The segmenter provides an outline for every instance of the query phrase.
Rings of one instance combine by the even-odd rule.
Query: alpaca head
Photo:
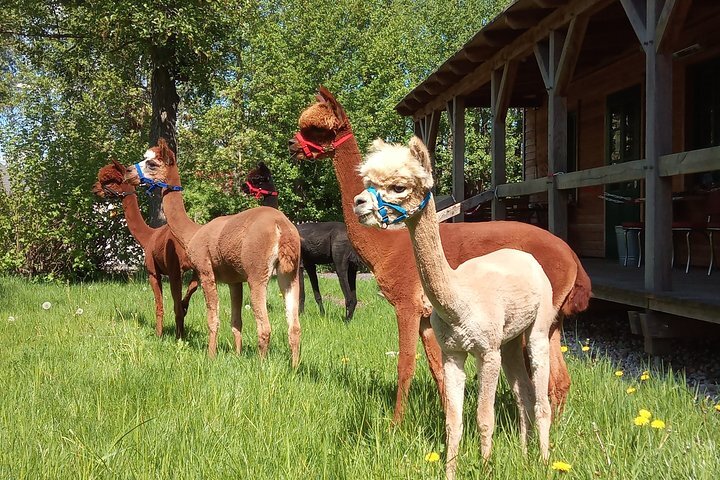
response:
[[[270,194],[277,191],[273,181],[271,172],[264,162],[259,162],[256,168],[250,171],[246,177],[245,182],[240,186],[245,194],[258,196]]]
[[[413,137],[408,146],[386,143],[380,139],[374,141],[365,160],[359,169],[366,188],[375,190],[366,190],[355,197],[354,211],[361,223],[371,226],[383,227],[411,216],[423,207],[433,186],[430,157],[427,149],[419,138]],[[401,210],[394,208],[398,206],[405,211],[405,217]]]
[[[333,143],[339,135],[350,131],[349,120],[343,108],[325,87],[320,86],[316,95],[317,101],[305,109],[301,114],[298,123],[300,132],[289,141],[289,148],[292,156],[298,160],[304,160],[325,158],[331,156],[334,150]],[[304,140],[322,148],[310,156],[302,144]]]
[[[144,160],[138,163],[136,168],[135,166],[129,167],[125,171],[125,181],[132,185],[136,186],[141,183],[141,179],[138,173],[137,168],[141,169],[143,177],[156,181],[164,181],[168,178],[170,170],[177,168],[175,156],[164,138],[160,138],[157,145],[147,150],[144,155]]]
[[[133,187],[124,182],[124,174],[127,169],[113,158],[111,163],[101,168],[98,172],[98,180],[93,186],[92,192],[100,198],[117,197],[124,197],[127,193],[135,191]]]

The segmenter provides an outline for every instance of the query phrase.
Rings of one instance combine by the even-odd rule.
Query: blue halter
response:
[[[399,205],[384,201],[378,191],[373,187],[367,187],[366,190],[376,198],[378,205],[378,211],[381,216],[381,220],[382,228],[386,228],[390,225],[399,223],[425,208],[432,196],[431,192],[428,191],[421,203],[414,209],[409,211]],[[394,220],[390,222],[387,207],[391,208],[401,215]]]
[[[161,181],[155,180],[145,177],[138,162],[134,166],[138,174],[140,183],[148,186],[146,192],[148,195],[152,195],[152,191],[156,188],[166,188],[172,191],[181,191],[184,189],[180,186],[171,186],[166,183]]]

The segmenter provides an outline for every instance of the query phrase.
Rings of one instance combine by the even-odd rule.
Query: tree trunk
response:
[[[177,110],[180,99],[177,93],[175,82],[170,73],[169,68],[165,65],[156,62],[152,74],[151,84],[152,104],[152,114],[149,143],[151,147],[157,145],[159,138],[164,137],[173,152],[177,153],[176,138],[176,130]],[[148,224],[153,227],[157,227],[166,223],[162,208],[162,201],[161,192],[156,190],[150,198],[150,204]]]

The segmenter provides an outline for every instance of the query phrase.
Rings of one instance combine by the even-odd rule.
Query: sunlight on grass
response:
[[[292,371],[281,299],[274,282],[269,296],[272,336],[268,360],[259,360],[252,311],[243,308],[244,350],[238,358],[233,352],[227,288],[221,288],[221,330],[217,360],[206,359],[207,330],[202,292],[194,296],[187,319],[188,340],[175,342],[172,316],[167,314],[163,338],[155,337],[152,294],[144,280],[67,285],[39,285],[12,278],[0,278],[0,343],[3,347],[0,369],[0,478],[386,478],[443,478],[444,461],[444,422],[435,388],[423,358],[419,359],[404,423],[396,429],[391,425],[396,383],[397,328],[393,312],[372,281],[358,281],[359,306],[353,321],[345,325],[340,287],[333,280],[320,280],[328,314],[322,317],[310,297],[302,318],[302,361],[297,371]],[[467,366],[469,376],[458,478],[538,479],[557,478],[647,479],[713,479],[719,470],[720,413],[713,404],[700,400],[670,373],[646,372],[647,378],[632,378],[604,360],[594,360],[580,348],[565,353],[573,380],[569,403],[551,431],[551,463],[540,463],[537,445],[531,442],[527,458],[520,451],[515,405],[504,381],[498,391],[494,453],[489,463],[481,462],[475,416],[477,389],[472,361]],[[165,311],[172,312],[168,295]]]

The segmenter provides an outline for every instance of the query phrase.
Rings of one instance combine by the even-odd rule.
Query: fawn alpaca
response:
[[[494,402],[501,364],[513,390],[520,412],[521,445],[525,448],[532,419],[537,421],[542,458],[547,460],[548,456],[551,410],[548,392],[550,357],[548,333],[558,311],[553,305],[552,285],[538,262],[530,253],[505,248],[463,262],[455,269],[451,268],[443,252],[435,208],[431,193],[433,183],[429,153],[423,143],[415,136],[407,147],[376,141],[360,171],[367,189],[355,197],[355,213],[362,224],[384,228],[391,224],[403,222],[407,225],[423,289],[434,308],[430,321],[441,349],[446,392],[447,478],[454,479],[462,430],[462,411],[465,381],[464,363],[469,352],[476,360],[479,391],[477,417],[483,457],[487,459],[491,452],[494,423]],[[526,339],[532,380],[525,367],[523,352],[523,335]]]

